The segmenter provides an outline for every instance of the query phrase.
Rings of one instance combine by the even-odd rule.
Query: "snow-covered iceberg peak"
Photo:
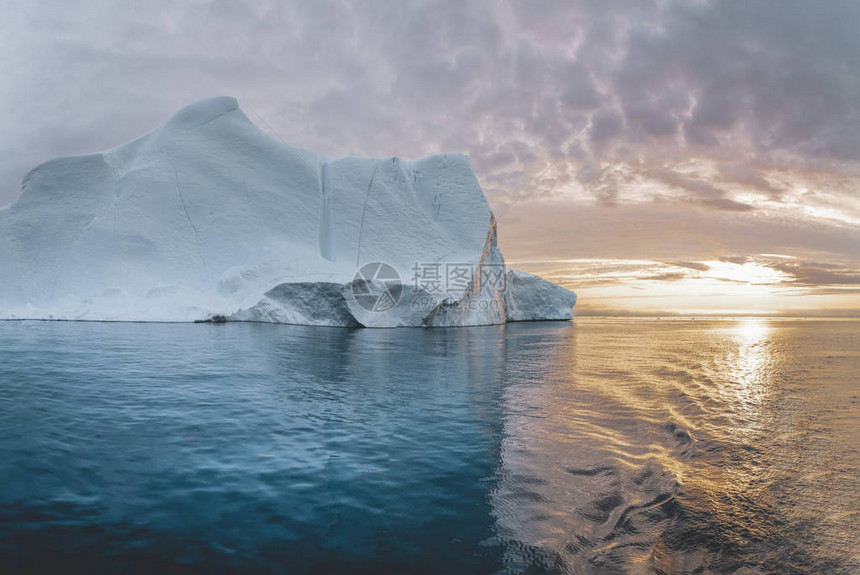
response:
[[[55,159],[37,166],[24,179],[19,199],[0,211],[0,267],[5,272],[0,287],[0,317],[158,321],[191,321],[217,316],[238,320],[349,326],[424,326],[496,324],[513,319],[568,319],[576,296],[561,288],[537,287],[540,298],[518,291],[535,289],[543,280],[512,276],[497,246],[495,220],[465,155],[442,154],[410,162],[399,159],[332,158],[288,145],[262,132],[247,118],[233,98],[219,96],[187,106],[154,131],[134,141],[102,153]]]

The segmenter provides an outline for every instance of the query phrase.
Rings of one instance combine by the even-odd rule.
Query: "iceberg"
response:
[[[129,143],[101,153],[54,159],[37,166],[23,179],[19,199],[0,211],[0,265],[5,280],[0,283],[0,318],[130,321],[198,321],[211,319],[364,327],[491,325],[508,321],[570,319],[576,295],[537,277],[508,269],[497,245],[496,221],[465,155],[443,154],[415,160],[329,157],[285,144],[260,130],[244,115],[234,98],[218,97],[190,104],[153,131]]]

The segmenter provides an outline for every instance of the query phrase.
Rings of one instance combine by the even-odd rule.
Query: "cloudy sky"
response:
[[[152,1],[136,3],[0,0],[0,206],[15,200],[25,172],[46,158],[108,149],[147,132],[188,102],[216,95],[234,95],[251,120],[290,143],[328,154],[415,157],[443,151],[467,153],[498,218],[503,252],[514,266],[559,281],[579,293],[578,313],[858,315],[860,307],[860,3],[853,0],[724,2],[692,1],[363,1]]]

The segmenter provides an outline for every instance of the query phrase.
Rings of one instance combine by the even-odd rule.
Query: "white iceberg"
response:
[[[155,321],[192,321],[210,318],[320,325],[385,327],[414,326],[485,325],[521,320],[570,319],[576,295],[537,277],[507,270],[496,242],[495,220],[465,155],[437,155],[414,161],[327,157],[285,144],[259,130],[242,112],[234,98],[220,97],[191,104],[148,135],[106,152],[51,160],[36,167],[24,178],[20,198],[0,212],[0,318]]]

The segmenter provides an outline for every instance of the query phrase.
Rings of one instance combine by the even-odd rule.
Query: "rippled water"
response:
[[[579,319],[574,323],[511,324],[497,327],[425,330],[356,330],[244,324],[209,325],[0,322],[0,563],[4,572],[35,571],[211,572],[216,571],[370,573],[860,573],[860,321],[684,321]]]

